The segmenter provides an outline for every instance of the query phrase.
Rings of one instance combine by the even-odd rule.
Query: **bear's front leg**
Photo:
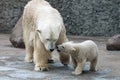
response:
[[[44,50],[39,49],[35,49],[34,54],[34,60],[35,66],[34,70],[39,71],[48,71],[48,64],[47,63],[48,59],[46,51],[43,49]],[[40,50],[41,50],[41,51],[40,52]]]
[[[59,52],[60,57],[59,57],[62,64],[65,65],[69,64],[70,56],[69,54]],[[64,30],[62,31],[61,31],[58,41],[57,40],[56,45],[58,45],[68,41],[66,34],[66,31]]]
[[[26,49],[25,62],[33,62],[33,47],[31,46],[27,43],[28,44],[25,44]]]
[[[60,60],[63,65],[67,66],[68,63],[69,65],[69,55],[64,53],[59,53],[60,57]]]
[[[48,55],[48,63],[54,63],[53,54],[49,52],[48,51],[47,57]]]

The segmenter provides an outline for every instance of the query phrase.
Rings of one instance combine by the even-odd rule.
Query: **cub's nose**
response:
[[[58,52],[60,52],[59,48],[60,47],[56,46]]]
[[[50,49],[51,52],[55,50],[54,49]]]

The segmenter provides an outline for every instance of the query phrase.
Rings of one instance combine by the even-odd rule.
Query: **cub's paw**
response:
[[[37,71],[48,71],[49,70],[48,67],[39,66],[35,66],[34,70]]]

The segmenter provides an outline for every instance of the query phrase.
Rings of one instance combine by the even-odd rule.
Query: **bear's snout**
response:
[[[55,51],[53,50],[55,49],[50,49],[51,52]]]

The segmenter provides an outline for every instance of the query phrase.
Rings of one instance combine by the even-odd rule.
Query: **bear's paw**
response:
[[[37,71],[48,71],[49,70],[48,67],[39,66],[35,66],[34,70]]]

